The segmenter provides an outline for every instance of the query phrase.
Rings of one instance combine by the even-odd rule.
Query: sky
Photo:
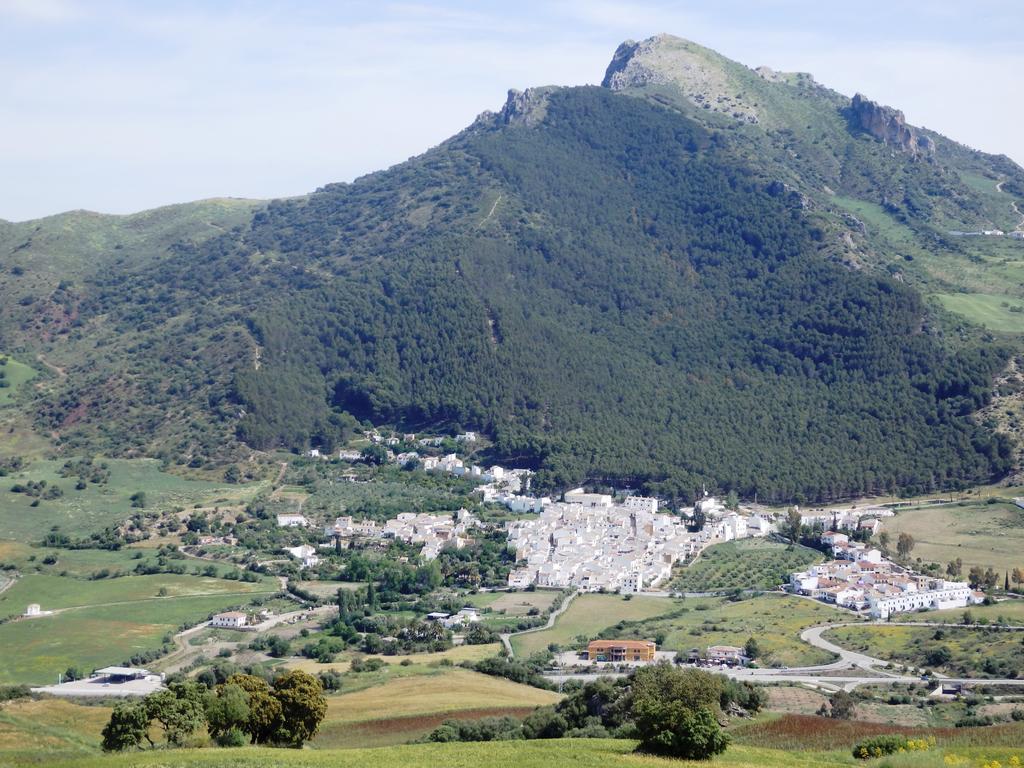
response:
[[[1024,3],[1020,0],[887,0],[726,0],[691,2],[590,0],[425,2],[283,0],[239,1],[0,0],[0,218],[18,221],[78,208],[122,214],[172,203],[217,196],[268,198],[302,194],[330,182],[348,181],[425,151],[469,124],[481,111],[500,108],[510,87],[598,84],[618,43],[666,32],[697,41],[747,65],[812,72],[818,81],[848,95],[858,92],[904,110],[908,120],[988,152],[1005,154],[1024,164]]]

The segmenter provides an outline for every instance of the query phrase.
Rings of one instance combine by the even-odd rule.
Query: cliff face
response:
[[[851,114],[854,125],[876,138],[900,150],[916,156],[931,156],[935,151],[935,145],[933,140],[906,123],[904,115],[901,111],[870,100],[858,93],[854,97],[851,103]]]

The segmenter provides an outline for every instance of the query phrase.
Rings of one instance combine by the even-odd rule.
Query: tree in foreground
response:
[[[122,703],[115,705],[109,721],[103,728],[101,746],[104,751],[122,751],[138,747],[144,738],[148,739],[148,730],[150,719],[145,703]]]
[[[719,678],[700,670],[680,670],[668,664],[658,664],[636,671],[630,691],[627,697],[628,710],[637,730],[640,751],[686,759],[708,759],[727,750],[729,739],[719,726],[716,716],[722,693],[722,684]]]
[[[171,683],[167,689],[149,695],[143,700],[150,720],[154,720],[163,728],[166,740],[171,745],[180,746],[186,738],[201,728],[206,723],[205,710],[206,687],[194,681],[188,680]]]
[[[251,744],[263,744],[271,741],[279,728],[282,716],[281,704],[272,694],[269,684],[262,678],[252,675],[237,674],[229,678],[225,684],[237,686],[245,692],[248,698],[249,715],[240,729],[249,736]]]
[[[208,695],[205,706],[207,728],[211,737],[223,746],[237,745],[240,739],[244,742],[245,728],[250,716],[249,696],[238,684],[223,684]]]
[[[322,685],[314,676],[300,670],[293,670],[277,678],[273,685],[273,696],[281,705],[281,723],[275,738],[277,742],[298,747],[315,735],[327,711],[327,704]]]

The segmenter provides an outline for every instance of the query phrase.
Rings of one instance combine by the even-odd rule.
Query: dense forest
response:
[[[1005,473],[1011,459],[1007,442],[972,421],[1011,351],[992,339],[943,338],[919,294],[890,270],[861,268],[836,257],[835,236],[804,196],[771,176],[782,162],[752,150],[755,133],[699,120],[676,104],[585,87],[546,90],[531,116],[483,114],[471,127],[420,157],[349,184],[331,184],[307,196],[234,212],[217,234],[180,238],[146,255],[113,245],[99,268],[62,283],[21,315],[21,333],[77,345],[74,374],[36,398],[35,427],[54,436],[60,449],[155,455],[172,462],[214,466],[232,444],[271,449],[335,448],[364,421],[413,429],[476,429],[492,438],[494,460],[539,469],[538,488],[556,488],[581,482],[624,483],[684,499],[704,486],[769,501],[816,500],[887,491],[919,492],[986,481]],[[957,179],[929,164],[887,159],[885,148],[852,139],[842,172],[847,195],[879,182],[899,216],[919,222]],[[837,106],[825,100],[829,126],[844,125]],[[2,291],[22,280],[13,270],[0,276]],[[824,174],[804,137],[795,145]],[[769,138],[784,148],[788,134],[781,130]],[[0,329],[16,337],[12,319]]]
[[[241,275],[260,253],[277,254],[274,265],[257,273],[267,301],[249,320],[264,351],[262,367],[238,374],[234,393],[247,407],[240,434],[257,447],[331,439],[332,409],[376,422],[475,428],[492,434],[500,457],[541,469],[541,484],[555,487],[588,479],[636,482],[669,494],[692,495],[702,483],[765,499],[820,498],[892,489],[921,490],[987,479],[1005,469],[1007,448],[965,418],[986,401],[990,378],[1005,360],[997,349],[972,349],[953,356],[925,331],[920,297],[891,278],[853,272],[818,255],[819,232],[806,224],[798,201],[752,179],[722,137],[671,111],[591,87],[554,92],[539,126],[474,127],[420,161],[346,185],[330,186],[306,200],[270,205],[238,242],[214,241],[202,259]],[[408,224],[408,197],[428,201],[432,217],[419,228]]]

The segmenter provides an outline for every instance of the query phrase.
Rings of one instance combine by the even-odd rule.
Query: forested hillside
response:
[[[793,163],[792,178],[779,179],[783,161],[767,154],[780,138],[772,133],[757,155],[759,125],[736,128],[667,97],[663,86],[619,93],[603,88],[552,89],[521,99],[418,158],[350,184],[332,184],[302,199],[273,202],[214,236],[180,239],[151,259],[122,258],[54,290],[74,295],[74,322],[43,340],[25,324],[31,310],[13,311],[0,336],[9,347],[72,350],[79,364],[69,382],[53,382],[33,399],[38,430],[56,433],[58,447],[140,452],[199,466],[226,454],[237,441],[257,449],[336,446],[360,420],[419,428],[473,428],[492,436],[496,458],[541,470],[540,485],[554,487],[589,480],[626,482],[671,495],[692,496],[703,485],[768,500],[821,499],[888,490],[922,491],[990,480],[1007,472],[1009,444],[969,416],[990,400],[992,381],[1016,349],[1016,340],[964,331],[951,335],[911,279],[891,267],[881,239],[856,253],[836,216],[799,188],[819,162]],[[847,152],[844,193],[855,199],[866,178],[898,166],[906,193],[895,207],[912,231],[924,231],[951,210],[947,197],[960,182],[935,166],[865,144]],[[853,137],[837,97],[818,95],[812,104],[832,131]],[[128,364],[113,380],[108,345]],[[18,280],[10,272],[2,276],[8,296]],[[966,190],[967,209],[985,204]]]

